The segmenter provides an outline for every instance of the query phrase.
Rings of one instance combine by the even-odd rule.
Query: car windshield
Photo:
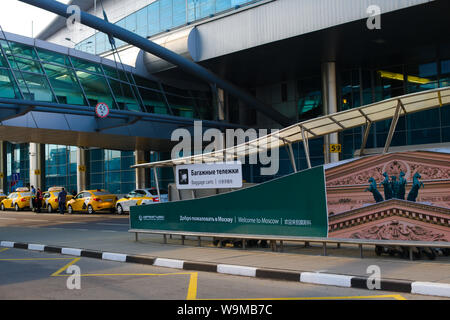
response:
[[[33,195],[30,193],[32,192],[23,192],[25,193],[20,193],[22,197],[29,196]]]

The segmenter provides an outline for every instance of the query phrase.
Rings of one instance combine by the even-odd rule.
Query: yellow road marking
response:
[[[181,272],[179,273],[167,273],[163,274],[149,273],[132,273],[110,274],[80,274],[80,276],[85,277],[97,277],[118,276],[159,276],[182,275],[190,275],[187,297],[185,298],[188,300],[195,300],[197,295],[197,290],[198,272]],[[81,258],[76,259],[53,274],[52,273],[52,277],[68,277],[69,275],[62,274],[60,273]]]
[[[50,276],[58,276],[61,272],[65,271],[68,267],[80,260],[80,258],[74,258],[74,259],[63,267],[61,268],[57,271]]]
[[[94,276],[98,277],[107,276],[159,276],[178,275],[190,275],[193,273],[168,273],[164,274],[146,273],[122,273],[120,274],[82,274],[79,276]],[[61,274],[63,275],[59,274],[56,273],[51,276],[68,276],[70,275]]]
[[[0,261],[30,261],[47,260],[67,260],[71,258],[9,258],[7,259],[0,259]]]
[[[2,248],[4,249],[0,249],[0,253],[5,251],[9,249],[10,248]]]
[[[197,287],[198,273],[196,272],[191,274],[189,282],[188,293],[186,299],[187,300],[196,300],[197,294]]]

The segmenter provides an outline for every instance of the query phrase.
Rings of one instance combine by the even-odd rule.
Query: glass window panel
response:
[[[148,33],[147,29],[148,23],[148,7],[146,7],[136,12],[136,32],[139,36],[146,37],[147,37]]]
[[[11,73],[8,69],[1,69],[0,67],[0,97],[5,98],[20,98],[20,94],[18,90],[17,86],[14,81],[14,79]]]
[[[215,6],[215,1],[213,0],[200,0],[198,1],[199,11],[199,17],[196,18],[204,18],[214,14],[215,13],[215,9],[214,4]]]
[[[38,48],[36,48],[36,49],[41,60],[41,61],[64,65],[66,66],[70,66],[70,63],[67,56],[57,53]]]
[[[423,144],[437,143],[441,142],[440,139],[440,129],[423,129],[419,130],[413,130],[409,132],[408,133],[408,142],[407,140],[408,145]]]
[[[0,67],[9,67],[6,60],[1,51],[0,52]]]
[[[124,170],[129,170],[132,165],[134,165],[134,156],[132,157],[123,157],[121,163],[121,169]]]
[[[95,34],[90,37],[84,40],[74,47],[78,50],[79,50],[93,54],[95,54]]]
[[[102,70],[100,65],[93,62],[88,61],[81,59],[73,57],[70,57],[74,66],[74,68],[86,71],[94,72],[99,74],[103,74]]]
[[[19,57],[16,57],[8,56],[8,60],[10,61],[11,66],[15,69],[21,68],[19,69],[22,71],[38,73],[43,73],[40,65],[39,62],[32,60]]]
[[[56,102],[56,99],[51,91],[49,84],[45,77],[37,74],[31,74],[23,72],[19,73],[18,71],[14,71],[20,87],[26,99],[34,100],[39,101]]]
[[[155,89],[159,91],[160,89],[158,83],[154,81],[148,79],[135,75],[133,76],[136,83],[136,85],[141,86],[146,88]]]
[[[160,13],[159,11],[160,5],[159,1],[156,1],[148,6],[148,35],[150,36],[159,33],[161,29],[160,26]]]
[[[76,71],[76,74],[80,81],[84,89],[86,95],[90,100],[94,100],[100,102],[106,103],[111,109],[118,109],[115,103],[107,82],[103,75],[101,76],[82,71]]]
[[[65,102],[69,104],[82,105],[87,105],[80,86],[76,78],[74,70],[59,66],[47,64],[44,64],[44,68],[47,75],[55,93],[58,97],[58,99],[61,103],[60,97],[64,97]]]
[[[96,54],[100,54],[105,52],[111,49],[110,47],[110,43],[109,42],[108,37],[105,33],[99,32],[95,34],[95,50]]]
[[[120,109],[135,111],[141,111],[139,105],[136,100],[131,89],[130,85],[123,82],[117,81],[118,80],[109,79],[109,82],[116,99],[116,100],[119,105]]]
[[[450,127],[445,127],[447,128],[442,128],[442,142],[450,142]]]
[[[188,21],[191,22],[197,20],[198,13],[197,12],[197,5],[198,0],[188,0],[187,8],[188,12]]]
[[[430,63],[415,65],[411,65],[407,66],[407,85],[408,93],[418,92],[421,91],[433,89],[438,87],[438,76],[437,63],[433,62],[434,63]]]
[[[441,70],[440,85],[441,87],[445,87],[450,86],[450,60],[444,60],[446,61],[441,61]]]
[[[448,106],[443,106],[441,109],[441,122],[443,127],[446,126],[450,126],[450,105],[446,105]]]
[[[91,174],[90,176],[91,184],[102,184],[103,182],[103,174]],[[98,187],[101,188],[102,188],[102,186]]]
[[[107,66],[103,66],[105,73],[108,77],[113,77],[111,78],[117,79],[128,82],[132,80],[131,77],[130,73],[125,74],[125,73],[122,68],[118,65],[118,69]],[[127,79],[128,76],[128,81]]]
[[[108,183],[108,187],[109,189],[109,184],[120,184],[120,172],[109,172],[105,174],[107,183]]]
[[[418,129],[438,127],[440,126],[440,110],[438,109],[430,109],[432,110],[428,110],[408,115],[407,114],[408,124],[408,128],[411,129]]]
[[[186,24],[186,1],[184,0],[173,0],[173,26],[180,26]]]
[[[121,183],[132,182],[136,181],[135,180],[135,174],[134,170],[129,170],[125,171],[121,171]]]
[[[173,10],[172,9],[172,0],[160,0],[160,26],[162,31],[165,31],[172,28],[173,24],[172,23]]]
[[[134,33],[136,32],[137,25],[136,27],[137,20],[137,16],[135,12],[124,19],[125,21],[125,28],[130,31]]]
[[[233,7],[238,5],[247,4],[245,3],[252,1],[250,0],[232,0],[232,5]]]
[[[0,40],[0,43],[3,48],[7,54],[13,54],[16,56],[33,59],[38,59],[36,53],[32,47],[22,44],[17,43],[12,41],[7,42],[3,40]]]
[[[227,10],[231,8],[231,0],[216,0],[216,12],[219,12]]]
[[[115,38],[115,43],[117,47],[120,47],[126,44],[125,42],[119,39]],[[125,19],[123,19],[119,21],[115,24],[120,27],[125,28]]]
[[[376,101],[379,101],[402,95],[404,94],[404,81],[403,66],[396,66],[392,67],[381,68],[381,70],[377,70],[375,74],[375,97]]]
[[[90,164],[90,169],[92,173],[99,173],[103,172],[103,162],[99,161],[91,161]]]
[[[192,118],[194,115],[194,109],[193,107],[194,103],[193,99],[177,96],[166,94],[166,96],[173,112],[174,112],[174,115]]]
[[[147,112],[154,113],[166,114],[168,113],[166,104],[165,103],[163,99],[164,99],[161,93],[151,90],[142,88],[138,88],[140,93]]]

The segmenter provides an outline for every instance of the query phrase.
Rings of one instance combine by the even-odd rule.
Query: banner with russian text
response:
[[[324,168],[320,166],[311,169],[298,172],[260,184],[250,187],[218,195],[191,200],[178,201],[131,207],[130,218],[130,225],[132,229],[158,230],[213,233],[228,233],[250,235],[265,235],[327,237],[328,228]]]

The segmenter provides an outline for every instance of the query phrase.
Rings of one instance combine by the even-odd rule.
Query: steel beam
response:
[[[358,155],[363,156],[364,154],[364,153],[367,142],[371,127],[372,123],[371,121],[367,121],[366,124],[366,128],[364,132],[364,135],[362,143],[360,149],[360,154]]]
[[[388,135],[384,149],[383,154],[386,154],[389,150],[390,145],[399,119],[400,113],[400,111],[401,107],[404,111],[404,107],[400,99],[398,102],[395,112],[394,117],[393,117]]]
[[[300,126],[301,130],[303,146],[304,146],[305,155],[307,160],[308,167],[309,169],[312,167],[311,165],[309,149],[309,142],[304,130],[303,126]]]

